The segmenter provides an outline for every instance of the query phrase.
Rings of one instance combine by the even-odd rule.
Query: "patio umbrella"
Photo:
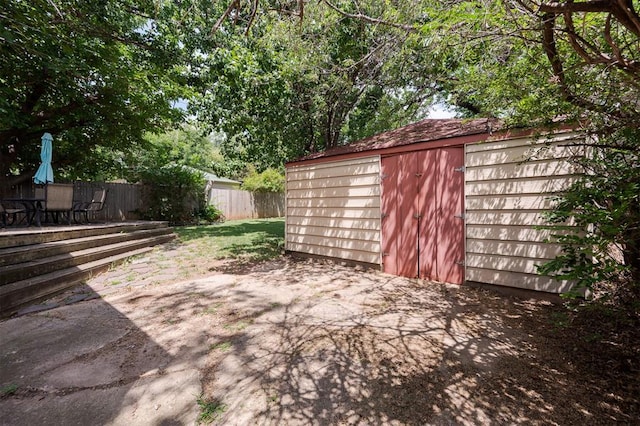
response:
[[[52,158],[52,141],[53,139],[51,133],[44,133],[42,137],[41,152],[41,163],[36,173],[33,178],[34,184],[43,184],[50,183],[54,181],[52,168],[51,164]]]

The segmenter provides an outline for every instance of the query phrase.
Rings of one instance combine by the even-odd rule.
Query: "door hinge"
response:
[[[380,176],[381,179],[383,180],[389,177],[389,175],[384,173],[381,173]]]
[[[460,266],[465,267],[466,265],[465,261],[464,260],[460,260],[460,261],[455,262],[455,264]]]
[[[463,220],[463,222],[466,218],[466,217],[465,213],[461,213],[453,216],[456,218],[458,218]]]
[[[453,171],[460,172],[464,173],[466,169],[465,166],[461,166],[453,169],[455,170]]]
[[[381,219],[383,219],[389,215],[385,213],[381,213]]]
[[[387,252],[382,252],[382,256],[385,257],[383,256],[388,256],[391,255]]]

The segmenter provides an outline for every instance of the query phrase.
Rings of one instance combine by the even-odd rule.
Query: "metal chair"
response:
[[[76,216],[76,214],[84,214],[84,216],[86,223],[90,223],[88,216],[90,212],[95,213],[101,211],[104,207],[106,199],[107,193],[107,189],[101,188],[94,191],[92,200],[89,202],[78,202],[74,204],[73,208],[74,222],[78,223]]]
[[[2,227],[6,227],[8,225],[12,225],[16,223],[17,219],[17,215],[20,213],[26,213],[26,209],[23,207],[12,206],[10,207],[5,207],[4,204],[0,203],[0,215],[2,219]],[[11,222],[8,221],[11,216]]]
[[[58,217],[60,212],[64,214],[67,224],[70,224],[71,214],[73,207],[73,192],[74,186],[71,184],[58,184],[50,183],[45,186],[45,202],[43,203],[42,210],[47,214],[51,213],[56,215],[54,220],[57,224],[59,218]]]

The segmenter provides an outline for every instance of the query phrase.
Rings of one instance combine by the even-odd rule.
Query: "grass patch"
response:
[[[219,309],[223,306],[223,302],[218,302],[208,307],[202,311],[202,315],[213,315],[218,313]]]
[[[212,344],[210,347],[210,350],[218,350],[224,352],[229,350],[232,348],[232,344],[229,340],[225,342],[221,342],[216,344]]]
[[[221,402],[217,400],[208,400],[201,394],[196,401],[201,411],[197,421],[199,425],[203,423],[207,424],[211,423],[219,418],[227,409],[226,405]]]
[[[8,384],[10,385],[6,385],[1,388],[0,389],[0,396],[8,396],[13,394],[17,391],[18,387],[16,384]]]
[[[284,218],[276,218],[275,219],[245,220],[228,221],[220,224],[196,226],[186,226],[174,228],[183,243],[190,245],[199,256],[210,256],[218,259],[229,258],[242,258],[247,260],[258,261],[266,260],[280,256],[284,247]]]
[[[246,321],[239,321],[239,322],[227,324],[226,324],[222,327],[227,330],[234,331],[241,331],[247,328],[251,323]]]

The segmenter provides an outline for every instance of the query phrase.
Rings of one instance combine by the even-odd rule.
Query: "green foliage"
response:
[[[205,205],[202,209],[198,211],[197,215],[199,219],[203,220],[206,222],[211,223],[224,221],[224,216],[222,211],[213,205]]]
[[[0,388],[0,396],[7,396],[12,395],[18,390],[18,386],[15,384],[9,384]]]
[[[277,170],[269,168],[258,174],[255,170],[251,170],[248,176],[243,180],[242,189],[253,192],[263,192],[282,193],[284,192],[285,180],[284,176]]]
[[[420,108],[429,97],[425,92],[433,93],[428,87],[418,88],[397,77],[402,74],[394,64],[407,58],[400,54],[406,35],[406,31],[389,27],[368,25],[357,19],[347,18],[325,6],[311,2],[304,5],[304,20],[302,24],[288,15],[281,15],[264,11],[258,14],[251,28],[252,37],[238,35],[236,30],[220,32],[225,41],[211,48],[208,57],[202,59],[207,65],[203,69],[203,97],[191,104],[193,113],[213,128],[221,130],[228,136],[221,146],[225,159],[235,159],[254,164],[258,170],[281,167],[284,162],[308,153],[329,148],[407,123],[420,115]],[[390,14],[398,8],[389,2],[360,2],[361,11]],[[339,2],[340,6],[355,10],[352,2]]]
[[[173,162],[204,171],[210,170],[212,165],[216,159],[216,152],[213,143],[208,137],[203,134],[203,130],[194,125],[184,124],[179,128],[158,134],[153,134],[149,133],[145,134],[145,139],[148,143],[146,149],[136,153],[133,160],[137,160],[149,156],[155,157],[155,162],[167,164]],[[149,152],[149,144],[152,148]]]
[[[562,225],[554,239],[562,245],[563,252],[554,260],[542,266],[540,272],[577,282],[579,290],[585,288],[595,291],[597,296],[617,299],[623,302],[640,298],[640,151],[613,148],[601,149],[595,148],[588,159],[581,164],[586,174],[558,199],[557,207],[548,215],[551,222],[557,224],[572,224],[571,228]],[[637,144],[640,140],[640,132],[627,129],[610,135],[606,140],[618,144]]]
[[[141,168],[138,172],[140,182],[147,185],[146,210],[141,212],[146,220],[165,220],[173,224],[191,223],[196,220],[198,211],[203,211],[205,200],[205,183],[201,174],[197,172],[178,164],[167,164],[156,167],[152,165]]]
[[[203,423],[208,424],[212,423],[220,417],[226,410],[227,406],[221,402],[217,400],[210,400],[205,398],[204,395],[199,395],[196,401],[201,411],[198,417],[197,422],[199,424]]]
[[[168,32],[171,26],[162,25],[162,19],[170,19],[173,7],[158,8],[153,2],[90,2],[33,0],[3,2],[0,11],[0,172],[4,184],[5,177],[12,172],[30,173],[38,166],[40,137],[45,130],[54,136],[53,166],[57,173],[69,178],[112,175],[118,172],[118,164],[112,165],[123,153],[140,145],[144,132],[162,127],[181,118],[182,112],[172,107],[172,101],[188,95],[181,83],[181,65],[186,58],[177,39]]]

